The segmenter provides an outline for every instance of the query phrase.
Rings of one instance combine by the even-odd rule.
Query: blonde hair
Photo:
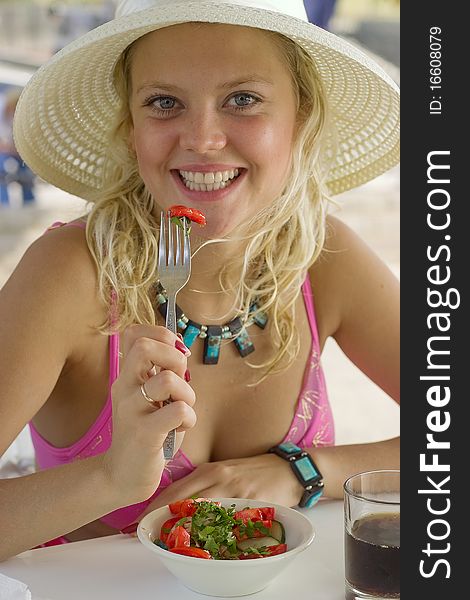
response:
[[[261,30],[272,37],[285,59],[291,74],[297,99],[297,129],[292,151],[290,174],[280,197],[230,234],[230,240],[241,239],[247,242],[245,255],[224,266],[219,275],[221,289],[236,291],[233,308],[247,318],[251,303],[256,299],[258,310],[266,313],[272,321],[274,354],[261,364],[246,363],[256,369],[263,369],[264,373],[258,383],[270,374],[285,371],[295,359],[300,349],[299,337],[295,322],[295,304],[307,272],[322,250],[325,238],[325,219],[329,200],[324,183],[326,172],[320,159],[327,125],[327,110],[324,91],[314,62],[304,50],[290,39],[280,34]],[[122,55],[115,69],[115,85],[122,103],[110,138],[108,163],[105,168],[103,196],[94,206],[88,217],[86,233],[89,247],[97,266],[99,293],[102,300],[109,305],[111,301],[115,309],[100,329],[103,334],[121,330],[134,323],[155,324],[155,280],[157,276],[158,228],[153,215],[154,201],[139,175],[137,161],[127,144],[131,116],[129,106],[130,68],[134,43]],[[207,240],[205,244],[229,241],[223,240]]]

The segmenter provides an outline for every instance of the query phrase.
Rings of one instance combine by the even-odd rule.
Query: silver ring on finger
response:
[[[161,408],[162,403],[159,401],[152,398],[147,394],[144,383],[143,382],[140,386],[140,390],[145,400],[151,405],[156,408]]]

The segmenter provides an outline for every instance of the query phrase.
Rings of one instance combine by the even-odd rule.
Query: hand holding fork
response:
[[[160,233],[158,257],[158,276],[161,286],[165,289],[167,296],[166,328],[176,334],[177,330],[176,321],[176,295],[189,280],[191,269],[191,263],[190,240],[185,218],[181,219],[184,223],[182,228],[171,221],[170,213],[161,212]],[[170,460],[174,456],[176,431],[172,429],[163,443],[163,452],[165,460]],[[172,399],[164,400],[164,404],[168,404]]]

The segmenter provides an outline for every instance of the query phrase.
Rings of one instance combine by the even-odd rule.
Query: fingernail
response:
[[[189,383],[191,380],[190,372],[188,368],[185,372],[184,377],[185,381]]]
[[[130,534],[135,533],[138,527],[138,523],[133,523],[120,530],[121,533],[126,534]]]
[[[178,336],[176,337],[179,337],[182,342],[183,340],[183,335],[180,333],[175,334]]]
[[[191,355],[191,351],[186,346],[186,345],[179,340],[176,340],[175,343],[175,347],[187,357],[188,357]]]

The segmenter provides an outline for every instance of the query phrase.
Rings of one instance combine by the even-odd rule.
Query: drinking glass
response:
[[[359,473],[349,478],[344,484],[345,550],[345,600],[383,600],[400,599],[400,470],[381,470]]]

